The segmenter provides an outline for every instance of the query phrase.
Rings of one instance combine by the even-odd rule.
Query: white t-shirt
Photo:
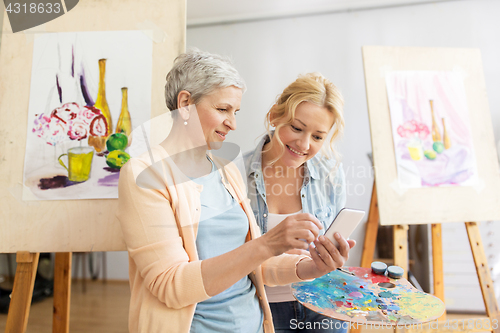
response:
[[[270,303],[296,301],[292,294],[291,287],[289,284],[284,286],[279,286],[273,287],[265,286],[267,296]],[[302,213],[302,209],[301,211],[291,214],[278,214],[268,213],[268,231],[275,227],[287,217],[295,214]]]

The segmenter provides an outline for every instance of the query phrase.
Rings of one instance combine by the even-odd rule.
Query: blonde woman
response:
[[[263,234],[270,232],[283,221],[303,213],[308,213],[315,216],[326,230],[336,215],[345,204],[345,176],[333,145],[335,139],[342,135],[344,126],[343,109],[343,98],[337,87],[319,73],[310,73],[299,77],[285,89],[266,116],[266,126],[269,132],[262,139],[254,151],[249,152],[244,155],[248,180],[248,194],[254,214]],[[266,292],[270,303],[276,332],[346,332],[347,324],[318,314],[304,307],[294,299],[289,285],[280,287],[266,287]],[[304,250],[292,250],[287,253],[316,255],[316,249],[309,248],[309,253]],[[356,245],[354,241],[348,240],[350,248]]]

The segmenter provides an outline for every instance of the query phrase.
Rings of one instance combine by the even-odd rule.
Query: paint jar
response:
[[[389,277],[391,278],[398,279],[402,277],[404,273],[404,269],[398,266],[389,266],[387,270],[388,274]]]
[[[379,261],[374,261],[376,262],[372,262],[371,267],[372,270],[375,274],[384,275],[386,271],[387,267],[388,266],[384,263]]]

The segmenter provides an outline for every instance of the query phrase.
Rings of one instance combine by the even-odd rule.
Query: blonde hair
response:
[[[343,110],[344,100],[339,90],[334,84],[319,73],[308,73],[299,76],[295,81],[285,88],[283,92],[277,97],[277,101],[267,114],[265,120],[265,126],[270,138],[272,138],[270,128],[271,119],[275,122],[281,122],[276,127],[276,133],[284,126],[291,124],[295,118],[295,111],[299,104],[303,102],[309,102],[325,108],[333,114],[334,118],[334,122],[329,134],[331,136],[329,145],[323,145],[322,152],[327,158],[334,157],[338,166],[341,155],[335,149],[334,144],[335,140],[343,134],[344,128],[344,121]],[[285,152],[285,146],[278,135],[276,138],[281,150],[281,155],[270,162],[272,164],[276,162]],[[270,151],[273,147],[272,139],[265,151]]]

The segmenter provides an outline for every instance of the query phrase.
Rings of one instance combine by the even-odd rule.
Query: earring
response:
[[[187,121],[184,121],[184,125],[187,125]]]
[[[274,123],[270,124],[274,127],[276,127]]]

